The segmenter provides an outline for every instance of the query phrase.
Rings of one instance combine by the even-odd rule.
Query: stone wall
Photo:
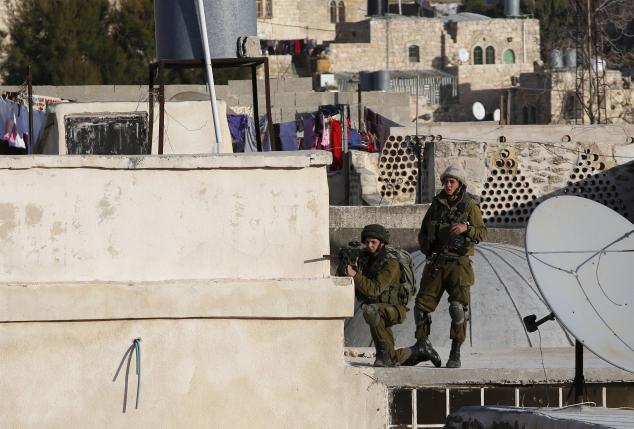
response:
[[[513,49],[516,64],[531,64],[540,61],[539,21],[532,19],[492,19],[443,23],[442,19],[398,16],[387,17],[375,17],[363,24],[340,24],[341,29],[335,42],[329,45],[334,51],[331,55],[332,71],[337,72],[351,72],[381,70],[421,70],[468,64],[473,64],[473,50],[477,45],[485,51],[488,46],[495,48],[495,64],[504,64],[504,52],[508,49]],[[409,46],[419,46],[420,62],[410,62]],[[463,64],[458,58],[458,52],[462,47],[470,53],[468,61]],[[362,32],[369,25],[370,41],[367,44],[367,35]]]
[[[500,108],[501,96],[505,94],[512,85],[511,78],[523,72],[532,70],[532,64],[491,64],[487,65],[464,65],[454,68],[458,78],[458,90],[459,96],[456,102],[445,106],[447,110],[436,115],[436,120],[453,121],[475,121],[472,111],[473,102],[479,102],[483,104],[487,114],[492,114],[494,110]]]
[[[536,122],[542,124],[558,124],[575,123],[575,118],[588,124],[590,120],[581,103],[576,100],[576,71],[572,69],[558,69],[532,73],[524,73],[520,75],[520,86],[512,89],[512,122],[519,124],[526,123],[524,109],[536,109]],[[609,123],[634,123],[634,91],[630,88],[624,87],[622,75],[619,71],[609,70],[605,74],[605,109],[602,113],[602,121]],[[584,103],[588,106],[588,87],[586,78],[584,89],[585,94]],[[575,103],[577,107],[577,114],[573,111]]]
[[[358,128],[358,94],[354,92],[313,92],[311,78],[270,79],[272,118],[274,123],[295,120],[295,113],[315,112],[320,105],[341,103],[350,105],[353,127]],[[101,86],[35,86],[33,93],[84,102],[125,101],[134,102],[133,110],[143,110],[148,108],[148,87],[140,85],[103,85]],[[407,94],[376,92],[363,92],[362,97],[362,108],[367,107],[382,115],[392,119],[396,122],[404,124],[412,120],[410,113],[409,98]],[[216,85],[216,93],[219,100],[224,100],[229,110],[235,108],[242,111],[251,109],[253,104],[252,91],[252,82],[248,80],[232,80],[226,85]],[[207,100],[209,96],[205,85],[169,85],[165,87],[166,101]],[[258,80],[258,91],[259,113],[264,114],[266,110],[264,81]],[[18,88],[14,86],[0,86],[0,91],[12,91]],[[158,105],[155,109],[155,125],[158,121]],[[195,129],[201,126],[190,127]]]
[[[263,39],[281,40],[292,39],[315,39],[319,42],[326,40],[331,40],[335,38],[335,24],[331,23],[330,14],[330,8],[331,0],[272,0],[273,11],[271,18],[261,17],[257,19],[258,36]],[[360,21],[365,18],[367,7],[367,0],[344,0],[345,7],[346,21],[353,22]],[[336,0],[338,6],[341,0]],[[268,3],[264,0],[263,3]]]
[[[505,126],[472,123],[468,124],[435,124],[419,126],[419,136],[433,135],[434,139],[425,145],[430,154],[423,165],[423,194],[427,201],[441,187],[440,175],[449,164],[458,163],[464,166],[469,176],[469,190],[481,198],[483,213],[490,226],[505,227],[523,227],[533,209],[545,198],[564,193],[593,199],[611,208],[632,220],[634,215],[634,127],[627,125],[593,126]],[[379,173],[375,178],[382,204],[414,204],[416,193],[394,193],[392,188],[381,189],[381,184],[397,183],[390,179],[401,177],[400,171],[384,171],[379,168]],[[411,141],[414,131],[412,127],[392,128],[391,142]],[[373,199],[377,188],[366,186],[368,196]],[[371,179],[367,173],[364,181],[371,184]],[[365,162],[373,162],[367,156]],[[383,153],[380,158],[391,155]]]

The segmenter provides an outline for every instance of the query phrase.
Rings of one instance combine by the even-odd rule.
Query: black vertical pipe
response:
[[[259,104],[258,92],[257,79],[257,65],[253,64],[251,67],[252,76],[253,108],[254,119],[256,136],[257,147],[257,151],[260,152],[262,151],[262,145],[260,129]]]
[[[271,107],[269,73],[269,67],[268,58],[264,57],[265,88],[266,106],[267,112],[268,128],[271,150],[274,151],[278,150],[277,143],[271,113]]]
[[[155,64],[149,64],[149,98],[148,96],[149,103],[149,110],[148,141],[148,152],[151,156],[152,152],[153,128],[154,122],[154,74]]]
[[[585,382],[584,378],[583,363],[583,344],[579,340],[575,340],[575,376],[574,380],[575,402],[578,403],[582,403],[584,395],[583,393],[583,389]]]
[[[28,141],[27,154],[31,154],[34,142],[33,125],[33,102],[32,79],[32,72],[30,64],[28,70],[28,76],[27,80],[28,86],[28,102],[29,120],[28,118],[29,124],[29,136]]]
[[[163,154],[164,146],[164,115],[165,105],[164,92],[165,88],[164,75],[164,62],[161,60],[159,60],[159,96],[158,94],[159,102],[159,144],[158,153],[159,155]]]

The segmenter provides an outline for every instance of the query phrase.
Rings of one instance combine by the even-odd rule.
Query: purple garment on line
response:
[[[281,145],[281,149],[284,151],[294,151],[298,150],[297,133],[296,121],[281,123],[279,125],[279,137]]]
[[[245,152],[245,134],[249,126],[248,116],[244,115],[240,115],[228,114],[227,117],[230,132],[231,136],[236,152]]]
[[[303,144],[303,149],[315,149],[316,145],[314,138],[315,132],[314,134],[315,120],[313,117],[303,118],[304,137]]]

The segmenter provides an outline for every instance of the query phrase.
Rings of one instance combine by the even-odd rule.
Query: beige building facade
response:
[[[540,62],[539,21],[534,19],[491,19],[477,15],[457,15],[464,18],[428,18],[397,16],[376,17],[356,23],[338,24],[336,41],[330,44],[332,51],[330,56],[332,72],[345,72],[383,70],[426,70],[432,68],[440,69],[473,65],[527,64],[532,66],[535,61]]]
[[[520,74],[519,85],[510,89],[512,124],[559,124],[592,123],[587,111],[590,107],[587,74],[583,73],[583,102],[576,96],[577,76],[575,69],[555,69],[529,73]],[[629,80],[624,80],[620,72],[615,70],[607,70],[603,78],[605,91],[601,98],[600,109],[596,108],[600,103],[595,99],[593,108],[596,122],[612,124],[625,123],[634,123],[634,93]]]
[[[356,22],[365,18],[367,11],[367,0],[256,0],[258,38],[270,40],[315,39],[319,42],[334,39],[336,34],[336,24],[342,22]]]

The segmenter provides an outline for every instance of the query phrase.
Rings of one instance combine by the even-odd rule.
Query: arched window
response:
[[[256,6],[257,18],[261,18],[264,16],[263,3],[264,0],[256,0]]]
[[[420,61],[420,53],[419,46],[415,45],[412,45],[408,47],[409,61],[411,63],[419,63]]]
[[[335,1],[333,0],[330,3],[330,22],[333,23],[333,24],[337,22],[337,6]]]
[[[272,18],[273,16],[273,0],[266,0],[266,17],[268,18]]]
[[[486,64],[495,64],[495,50],[492,46],[488,46],[486,49]]]
[[[473,55],[473,64],[483,64],[483,52],[481,47],[477,46],[474,48]]]
[[[513,50],[512,49],[509,49],[505,50],[503,58],[505,64],[515,64],[515,54]]]
[[[338,21],[341,22],[346,22],[345,7],[344,1],[339,1],[338,11],[339,17]]]

